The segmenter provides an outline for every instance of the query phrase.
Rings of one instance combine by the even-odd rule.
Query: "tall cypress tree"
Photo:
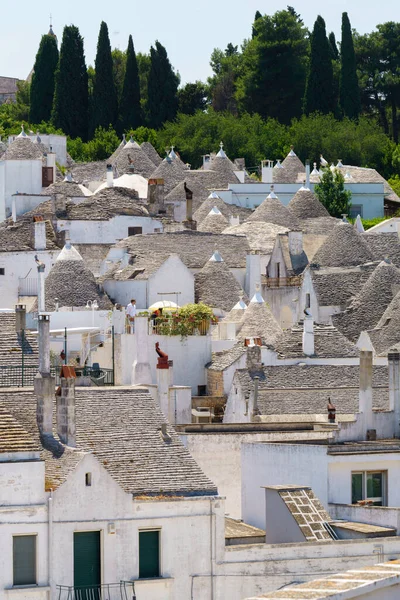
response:
[[[140,96],[140,86],[138,66],[132,38],[131,34],[129,38],[126,59],[126,66],[121,99],[120,104],[120,121],[122,130],[135,129],[142,124],[142,120]]]
[[[80,137],[86,141],[88,130],[88,78],[84,53],[83,39],[76,26],[72,25],[64,27],[58,66],[55,76],[55,88],[52,118],[54,125],[73,138]]]
[[[149,126],[156,129],[160,128],[164,122],[174,120],[177,114],[178,104],[177,91],[179,83],[179,78],[174,72],[167,55],[166,49],[156,40],[155,48],[151,47],[150,52],[151,64],[148,81],[148,104]]]
[[[326,34],[325,20],[319,15],[315,22],[311,38],[311,52],[304,101],[304,113],[309,114],[317,111],[323,114],[333,113],[335,109],[335,102],[333,90],[333,71],[330,46]]]
[[[252,28],[252,38],[256,37],[257,33],[256,26],[255,28],[256,21],[262,17],[261,13],[257,10],[255,14],[254,20]]]
[[[338,60],[339,58],[339,53],[334,32],[331,32],[328,38],[330,46],[332,58],[334,60]]]
[[[31,123],[38,123],[50,120],[54,96],[55,80],[55,73],[59,59],[59,55],[56,38],[50,35],[43,35],[39,47],[36,57],[30,90],[30,108],[29,119]]]
[[[342,29],[341,52],[340,96],[340,106],[345,116],[354,119],[358,118],[361,110],[361,106],[360,93],[356,68],[356,61],[352,34],[350,22],[347,14],[345,11],[342,15]]]
[[[103,21],[100,27],[95,64],[95,75],[92,100],[91,131],[93,134],[97,127],[101,126],[108,129],[110,125],[116,127],[118,115],[118,99],[113,77],[113,62],[107,24]]]

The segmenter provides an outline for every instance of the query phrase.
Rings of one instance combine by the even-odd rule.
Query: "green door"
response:
[[[101,561],[100,538],[100,531],[95,531],[91,532],[74,532],[74,588],[80,587],[93,588],[101,585]]]
[[[160,552],[159,541],[160,533],[157,529],[152,531],[139,531],[139,578],[155,578],[160,576]]]

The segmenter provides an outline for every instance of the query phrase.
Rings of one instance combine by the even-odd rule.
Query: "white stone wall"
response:
[[[148,307],[157,302],[164,300],[175,302],[180,306],[194,302],[194,276],[181,260],[177,254],[168,257],[159,269],[148,278]],[[173,292],[177,292],[177,294],[168,295]],[[167,295],[162,294],[167,293]]]
[[[42,159],[35,160],[10,160],[4,161],[4,167],[0,172],[0,178],[4,176],[4,197],[0,195],[0,205],[4,203],[6,216],[11,216],[12,200],[12,195],[16,193],[40,194],[42,187]],[[2,185],[0,183],[0,194]]]
[[[5,275],[0,275],[0,308],[13,308],[18,301],[18,296],[19,278],[25,277],[35,279],[37,278],[37,267],[34,257],[36,253],[40,260],[46,264],[45,276],[47,276],[57,257],[60,251],[56,250],[17,252],[4,252],[0,253],[0,268],[5,268]]]
[[[142,234],[152,233],[156,230],[162,231],[162,225],[160,221],[155,220],[150,217],[143,217],[124,215],[118,215],[108,220],[58,220],[57,225],[58,231],[68,230],[70,234],[71,243],[76,244],[96,244],[100,243],[107,244],[113,244],[122,239],[128,237],[128,227],[142,227]]]

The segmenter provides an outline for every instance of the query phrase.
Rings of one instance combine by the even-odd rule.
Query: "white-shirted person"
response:
[[[134,322],[137,311],[136,306],[136,301],[135,299],[131,299],[130,303],[127,305],[126,310],[126,314],[129,321],[130,327],[130,333],[134,334]]]

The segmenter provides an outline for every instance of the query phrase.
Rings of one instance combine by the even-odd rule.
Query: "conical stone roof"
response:
[[[368,332],[375,350],[379,354],[385,354],[396,345],[399,349],[400,339],[400,290],[393,299],[383,314],[376,327]]]
[[[141,149],[145,152],[149,159],[153,162],[155,166],[158,166],[162,161],[163,160],[150,142],[142,142],[141,146],[140,144]]]
[[[269,307],[265,302],[259,292],[256,292],[244,313],[241,324],[240,330],[238,336],[242,341],[246,338],[261,338],[263,345],[268,345],[273,346],[278,336],[282,335],[282,330],[272,313]]]
[[[296,216],[292,214],[286,206],[285,207],[273,191],[271,192],[267,198],[262,202],[248,218],[245,222],[252,222],[254,221],[271,223],[295,230],[301,230],[301,226],[299,221]]]
[[[199,272],[195,274],[195,298],[196,302],[202,302],[214,308],[220,309],[228,313],[237,302],[239,296],[244,296],[245,294],[238,281],[228,268],[223,260],[211,260],[211,258]]]
[[[389,305],[400,288],[400,270],[390,262],[382,261],[375,269],[361,289],[359,293],[355,296],[350,305],[345,311],[332,317],[333,324],[351,341],[356,342],[362,332],[374,328],[378,323],[386,309]]]
[[[99,309],[107,310],[112,308],[112,303],[106,294],[99,291],[99,290],[92,272],[85,266],[84,261],[75,259],[69,260],[65,258],[56,262],[45,280],[45,305],[46,311],[55,311],[57,301],[59,308],[68,307],[81,308],[85,307],[88,301],[97,301]]]
[[[18,137],[8,145],[7,149],[3,155],[1,160],[34,160],[43,159],[43,154],[38,144],[34,144],[29,137]]]
[[[227,219],[219,210],[215,205],[206,217],[198,226],[196,230],[200,231],[216,233],[221,233],[228,227],[229,223]]]
[[[112,155],[108,158],[107,163],[111,164],[115,164],[114,163],[122,150],[125,147],[126,143],[125,135],[124,133],[122,140]]]
[[[348,223],[339,222],[333,229],[324,242],[313,257],[313,263],[326,267],[343,267],[360,265],[374,260],[371,252],[367,244],[360,233],[358,233],[352,224]]]
[[[292,148],[286,157],[282,162],[279,167],[275,166],[273,170],[273,181],[279,183],[296,183],[299,173],[305,173],[305,166],[297,156]]]
[[[215,194],[213,194],[201,203],[198,209],[193,213],[193,219],[199,224],[208,216],[213,207],[217,207],[222,214],[228,220],[232,213],[230,208],[220,197]]]
[[[139,174],[146,178],[149,178],[154,170],[154,164],[136,142],[129,142],[120,150],[114,163],[118,171],[119,176],[126,173],[131,172],[131,168],[133,165],[134,173]]]
[[[227,322],[239,323],[243,320],[244,314],[247,309],[247,305],[244,301],[242,295],[238,301],[224,318],[224,321]]]
[[[291,213],[301,220],[310,218],[329,217],[329,213],[313,192],[309,188],[301,187],[296,193],[290,201],[288,207]]]
[[[172,159],[166,157],[155,170],[153,164],[153,169],[149,177],[152,179],[164,179],[164,190],[166,194],[169,194],[177,185],[185,180],[185,174],[188,172],[181,167],[182,163]]]

